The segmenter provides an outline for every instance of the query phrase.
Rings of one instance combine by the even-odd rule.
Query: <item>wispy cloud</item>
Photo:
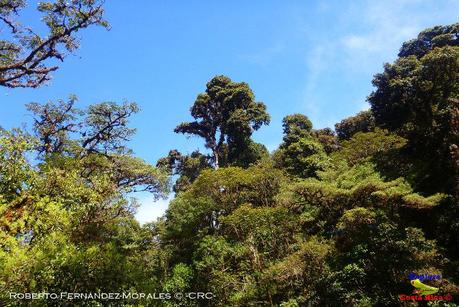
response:
[[[354,15],[360,15],[360,26],[358,30],[350,30],[348,34],[344,36],[341,42],[341,46],[346,54],[346,64],[351,67],[365,68],[362,64],[367,65],[372,63],[375,58],[387,61],[394,59],[402,42],[415,37],[419,31],[425,27],[426,22],[423,17],[417,14],[410,14],[410,6],[413,5],[413,1],[376,1],[367,3],[361,10],[353,10],[349,13],[348,18],[359,18]]]
[[[388,0],[386,1],[363,1],[331,7],[322,5],[320,6],[328,18],[335,18],[325,33],[310,38],[310,43],[313,47],[307,51],[306,72],[306,81],[304,87],[303,106],[308,114],[318,126],[324,126],[332,124],[340,118],[335,118],[339,113],[335,105],[333,115],[329,114],[333,104],[337,104],[336,95],[330,95],[330,91],[345,90],[346,85],[353,85],[352,94],[344,95],[346,100],[339,103],[353,104],[352,108],[357,112],[368,107],[365,100],[372,75],[381,70],[384,62],[390,62],[394,60],[403,42],[416,37],[419,32],[426,28],[439,24],[445,24],[457,22],[457,12],[459,12],[459,1],[407,0]],[[356,88],[364,89],[360,94]],[[307,33],[314,33],[311,29]],[[363,81],[367,84],[357,83]]]
[[[320,81],[323,73],[325,73],[328,65],[328,59],[329,55],[327,50],[330,50],[326,44],[322,44],[317,46],[312,49],[308,55],[306,60],[307,70],[307,80],[306,85],[304,89],[305,105],[306,113],[312,118],[318,118],[320,114],[320,99],[317,95],[319,91]],[[323,123],[319,123],[320,126]]]
[[[457,13],[459,10],[459,1],[434,1],[430,0],[426,1],[414,0],[388,0],[386,1],[365,1],[362,6],[356,7],[351,7],[347,13],[347,22],[353,19],[359,21],[353,23],[358,29],[350,29],[348,34],[344,36],[341,42],[344,49],[347,53],[349,66],[356,62],[362,63],[369,63],[375,56],[379,59],[386,61],[391,61],[395,58],[402,43],[403,42],[416,37],[419,32],[428,27],[457,21]]]
[[[241,55],[239,57],[246,62],[250,63],[264,67],[268,66],[274,59],[278,55],[284,51],[287,46],[283,43],[278,42],[275,45],[261,49],[255,52]]]

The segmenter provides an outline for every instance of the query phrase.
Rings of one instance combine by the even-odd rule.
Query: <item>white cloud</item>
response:
[[[156,219],[160,217],[164,214],[168,207],[170,202],[173,198],[173,194],[170,194],[167,199],[155,200],[150,194],[146,194],[136,198],[140,205],[135,216],[139,223],[144,224],[148,222],[156,221]]]
[[[346,15],[347,21],[358,20],[356,30],[352,30],[349,34],[345,35],[341,42],[344,49],[348,57],[347,62],[348,65],[362,68],[362,64],[367,64],[377,60],[381,63],[394,60],[403,42],[416,37],[419,32],[428,27],[438,24],[447,24],[455,21],[457,18],[456,14],[459,9],[459,2],[449,2],[449,7],[439,4],[440,1],[397,0],[389,0],[385,1],[366,1],[362,6],[350,8]]]
[[[348,35],[343,38],[343,42],[345,46],[346,47],[350,49],[358,49],[371,47],[370,46],[368,39],[366,37],[355,35]]]

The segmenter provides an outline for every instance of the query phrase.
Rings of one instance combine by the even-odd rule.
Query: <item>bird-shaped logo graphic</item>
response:
[[[420,295],[425,295],[434,294],[438,292],[439,290],[438,288],[434,287],[424,284],[419,280],[421,279],[413,279],[415,280],[411,280],[411,284],[417,289],[414,291]]]

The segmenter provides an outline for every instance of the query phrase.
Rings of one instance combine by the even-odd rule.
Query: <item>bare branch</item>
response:
[[[75,35],[79,30],[94,25],[100,25],[108,28],[108,24],[103,18],[104,11],[99,1],[93,1],[75,0],[68,3],[62,0],[40,3],[38,9],[45,14],[44,21],[49,29],[49,34],[45,38],[36,34],[30,29],[18,25],[10,18],[12,14],[17,14],[18,10],[24,5],[23,1],[11,0],[4,4],[0,4],[0,20],[8,26],[14,38],[12,42],[0,41],[0,85],[12,88],[23,87],[38,87],[51,79],[51,73],[57,70],[59,66],[47,64],[51,60],[64,61],[66,52],[72,52],[78,48],[78,41]]]

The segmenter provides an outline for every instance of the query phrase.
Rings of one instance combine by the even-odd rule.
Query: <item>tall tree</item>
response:
[[[453,148],[459,144],[459,135],[457,131],[457,114],[459,114],[459,104],[457,98],[459,94],[459,46],[436,47],[426,53],[419,58],[413,55],[398,58],[393,64],[386,64],[383,73],[375,75],[373,82],[376,90],[368,97],[377,125],[395,132],[408,139],[408,144],[413,156],[423,160],[424,170],[422,175],[425,179],[422,185],[429,192],[433,192],[433,189],[445,189],[450,192],[459,182],[454,181],[454,159]]]
[[[63,61],[66,53],[75,51],[79,44],[75,33],[92,25],[99,25],[107,28],[108,24],[103,17],[102,0],[74,0],[68,1],[62,0],[39,2],[38,11],[43,14],[42,19],[48,30],[46,35],[40,35],[29,27],[21,25],[17,20],[19,13],[27,5],[25,0],[1,0],[0,5],[0,24],[2,29],[9,30],[8,40],[0,40],[0,85],[12,88],[23,87],[37,87],[50,80],[52,72],[56,71],[59,67],[51,63],[52,60]]]
[[[313,126],[312,123],[306,115],[300,114],[293,114],[284,117],[282,123],[284,136],[283,141],[288,144],[293,143],[304,137],[306,137],[310,135]]]
[[[201,136],[205,141],[205,146],[211,150],[215,168],[219,167],[223,160],[227,160],[228,154],[236,149],[241,152],[250,145],[250,138],[253,132],[257,130],[264,124],[269,124],[270,118],[263,103],[255,101],[254,95],[248,84],[243,82],[234,82],[229,78],[225,76],[216,76],[207,83],[205,93],[199,94],[191,109],[191,114],[195,121],[182,123],[175,128],[174,132]]]

